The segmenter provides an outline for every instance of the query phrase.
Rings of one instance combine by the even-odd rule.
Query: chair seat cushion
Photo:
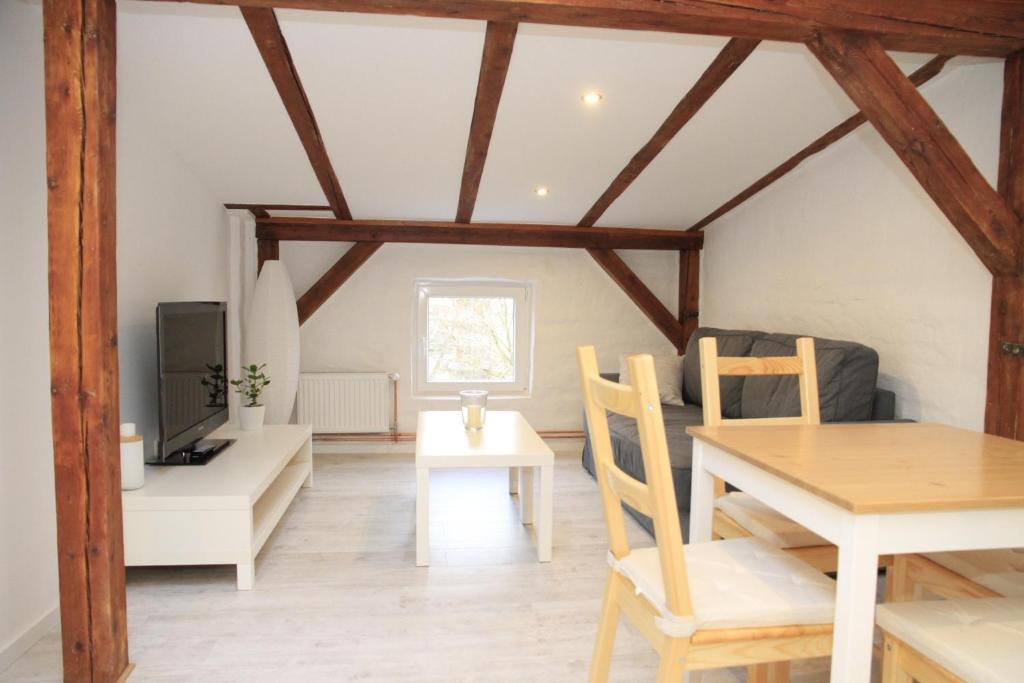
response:
[[[970,551],[929,553],[924,556],[939,565],[960,575],[1003,596],[1010,597],[1024,597],[1024,548],[981,550]]]
[[[810,566],[757,538],[743,538],[686,545],[684,551],[694,615],[692,620],[679,620],[667,608],[657,547],[632,550],[630,554],[612,564],[614,569],[629,579],[664,617],[659,624],[668,635],[685,636],[698,629],[719,629],[832,623],[835,603],[835,581]]]
[[[879,626],[923,655],[966,681],[974,683],[1019,683],[1024,666],[1024,598],[983,598],[890,603],[878,605],[876,613]]]
[[[715,499],[715,507],[730,517],[756,537],[763,539],[777,548],[801,548],[830,544],[826,540],[744,492],[732,492]]]

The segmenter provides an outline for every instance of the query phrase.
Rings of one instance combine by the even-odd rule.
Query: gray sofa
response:
[[[690,337],[683,362],[683,389],[684,406],[662,405],[672,470],[673,480],[684,536],[687,532],[690,501],[692,439],[685,432],[687,427],[703,424],[698,340],[706,336],[717,337],[720,356],[751,356],[755,357],[795,355],[795,340],[802,335],[764,333],[759,331],[700,328]],[[821,422],[882,421],[894,420],[895,394],[876,387],[878,372],[878,353],[858,343],[815,338]],[[794,416],[799,414],[799,394],[796,377],[731,377],[721,379],[722,414],[728,418],[748,418]],[[644,470],[636,422],[629,418],[609,413],[609,424],[615,461],[626,472],[644,481]],[[595,475],[592,450],[585,423],[586,438],[582,458],[582,465],[591,475]],[[652,534],[651,520],[633,510],[628,511]],[[604,374],[607,379],[617,380],[618,374]]]

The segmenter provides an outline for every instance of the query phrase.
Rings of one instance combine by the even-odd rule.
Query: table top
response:
[[[227,424],[210,433],[209,438],[236,439],[234,443],[203,466],[145,466],[145,483],[142,488],[121,493],[124,510],[193,509],[247,509],[263,492],[292,457],[312,435],[312,425],[265,425],[261,430],[243,431]]]
[[[536,433],[519,412],[487,410],[483,430],[473,431],[465,429],[460,411],[424,411],[419,413],[416,442],[416,464],[421,467],[495,467],[549,465],[553,463],[553,452]]]
[[[1024,507],[1024,443],[947,425],[923,423],[864,423],[809,426],[743,426],[691,427],[686,430],[694,438],[713,445],[837,505],[857,513],[883,513],[934,510]]]

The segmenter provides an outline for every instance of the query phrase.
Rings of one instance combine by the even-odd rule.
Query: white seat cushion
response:
[[[631,554],[612,564],[615,569],[629,579],[664,617],[659,624],[668,635],[685,636],[697,629],[716,629],[833,623],[836,582],[805,563],[757,538],[744,538],[685,545],[684,552],[694,613],[692,620],[678,620],[667,608],[657,547],[632,550]]]
[[[801,548],[830,544],[826,540],[744,492],[732,492],[715,499],[715,506],[756,537],[764,539],[774,546],[781,548]]]
[[[941,566],[962,576],[1003,596],[1010,597],[1024,597],[1024,548],[931,553],[924,555]]]
[[[966,681],[974,683],[1020,683],[1024,669],[1024,598],[983,598],[889,603],[878,606],[876,613],[879,626],[923,655]]]

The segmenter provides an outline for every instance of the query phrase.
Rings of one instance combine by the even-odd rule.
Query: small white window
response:
[[[531,382],[533,342],[533,302],[532,287],[529,283],[499,280],[425,280],[416,282],[417,300],[414,351],[415,392],[417,396],[453,397],[461,389],[482,388],[497,396],[529,396]]]

